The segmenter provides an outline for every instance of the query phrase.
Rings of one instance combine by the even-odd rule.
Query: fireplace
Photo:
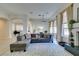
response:
[[[73,36],[74,42],[74,44],[75,46],[79,46],[79,23],[75,23],[73,26],[72,32],[74,37]]]
[[[77,35],[78,46],[79,48],[79,32],[78,30]]]

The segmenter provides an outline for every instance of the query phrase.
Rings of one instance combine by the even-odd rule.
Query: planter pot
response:
[[[71,47],[74,47],[74,40],[72,39],[70,41],[71,43]]]
[[[59,46],[60,45],[64,47],[66,43],[67,42],[59,42]]]
[[[74,43],[72,41],[71,43],[71,47],[74,47]]]

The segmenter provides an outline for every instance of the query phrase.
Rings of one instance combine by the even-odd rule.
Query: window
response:
[[[53,23],[54,22],[50,22],[50,33],[53,33],[53,25],[52,27]]]
[[[68,37],[69,36],[69,32],[68,27],[67,15],[66,10],[63,14],[63,18],[62,27],[62,36]]]
[[[15,25],[16,24],[12,23],[12,31],[16,30],[15,29]]]
[[[56,21],[56,20],[52,22],[51,21],[50,32],[51,33],[52,33],[56,34],[57,32]]]
[[[19,31],[23,31],[23,25],[21,24],[16,24],[16,30]]]
[[[56,35],[57,32],[56,21],[55,19],[54,24],[54,32]]]

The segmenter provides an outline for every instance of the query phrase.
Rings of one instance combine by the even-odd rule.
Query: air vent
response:
[[[45,22],[47,21],[43,21],[41,22]]]

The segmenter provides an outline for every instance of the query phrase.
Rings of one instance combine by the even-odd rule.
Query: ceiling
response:
[[[0,10],[7,12],[16,14],[21,15],[27,15],[31,18],[36,19],[46,18],[47,19],[51,17],[53,17],[53,16],[56,12],[68,4],[66,3],[1,3],[0,6]]]

